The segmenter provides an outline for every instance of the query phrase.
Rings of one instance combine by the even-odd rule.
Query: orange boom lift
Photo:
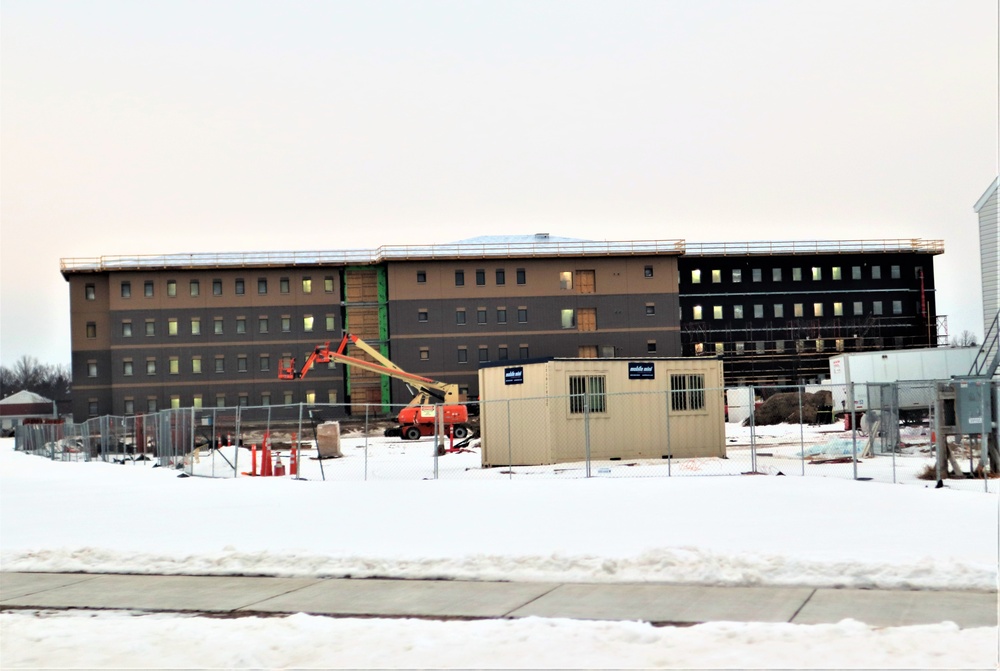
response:
[[[399,426],[386,435],[398,435],[407,440],[415,440],[423,436],[433,435],[437,404],[443,404],[443,419],[445,431],[460,441],[469,435],[467,407],[459,402],[458,385],[434,380],[404,371],[378,351],[356,336],[345,333],[337,349],[331,351],[329,341],[313,350],[300,370],[296,370],[294,357],[290,359],[287,366],[282,362],[279,366],[279,379],[292,380],[304,378],[310,369],[316,364],[339,362],[386,375],[403,381],[415,394],[409,404],[401,410],[397,418]],[[348,345],[353,345],[371,356],[376,363],[345,354]]]

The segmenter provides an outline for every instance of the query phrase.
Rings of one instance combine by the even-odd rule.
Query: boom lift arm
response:
[[[408,405],[423,405],[436,403],[455,404],[459,403],[458,385],[441,382],[404,371],[374,348],[350,333],[345,333],[337,349],[331,351],[329,341],[323,345],[315,347],[299,371],[295,369],[295,359],[291,358],[287,366],[283,364],[279,365],[279,379],[291,380],[304,378],[313,365],[328,363],[332,361],[348,364],[362,369],[387,375],[403,381],[417,393]],[[372,357],[378,364],[345,354],[348,345],[354,345]]]

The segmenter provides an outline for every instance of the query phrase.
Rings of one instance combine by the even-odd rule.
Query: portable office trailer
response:
[[[485,365],[479,371],[481,398],[480,410],[482,466],[554,464],[584,460],[588,455],[593,459],[657,459],[725,456],[724,398],[722,361],[712,357],[690,358],[604,359],[558,359]]]

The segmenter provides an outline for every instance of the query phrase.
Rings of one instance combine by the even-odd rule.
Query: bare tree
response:
[[[22,355],[12,367],[0,366],[0,396],[5,397],[22,390],[26,390],[56,401],[69,399],[71,391],[71,375],[69,367],[64,365],[43,365],[34,357]]]
[[[978,346],[977,335],[968,330],[964,330],[960,335],[951,339],[951,345],[957,347],[963,347]]]

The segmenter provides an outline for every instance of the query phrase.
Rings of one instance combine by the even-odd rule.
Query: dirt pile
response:
[[[829,423],[833,421],[832,410],[832,392],[825,390],[814,393],[805,393],[801,394],[802,404],[802,417],[799,416],[799,402],[800,394],[796,392],[777,393],[773,395],[756,409],[754,421],[756,425],[770,425],[784,423],[804,423],[808,424]],[[745,420],[743,425],[749,425],[749,420]]]

